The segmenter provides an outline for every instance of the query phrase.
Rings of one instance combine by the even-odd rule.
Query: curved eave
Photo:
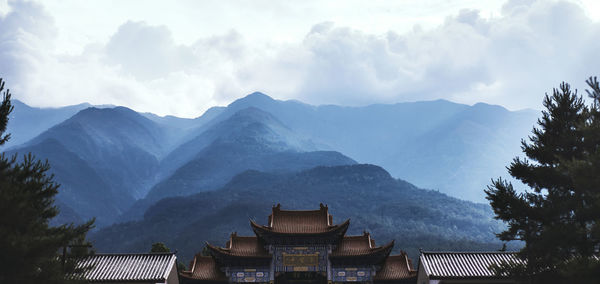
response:
[[[274,231],[269,227],[258,224],[251,219],[250,222],[252,228],[256,235],[260,237],[267,236],[279,236],[284,237],[288,236],[297,237],[320,237],[328,235],[344,235],[348,228],[349,227],[350,219],[349,219],[344,222],[340,224],[330,227],[327,231],[315,233],[290,233],[278,232]]]
[[[179,278],[181,279],[182,278],[186,279],[184,283],[228,283],[229,279],[227,277],[223,278],[213,278],[207,279],[201,278],[197,278],[192,275],[191,271],[183,271],[179,273]]]
[[[239,255],[233,254],[227,249],[225,249],[220,247],[214,246],[207,242],[206,244],[211,253],[215,258],[220,259],[225,259],[229,258],[238,259],[271,259],[273,255]]]
[[[389,256],[394,246],[395,241],[393,240],[386,245],[373,249],[372,251],[365,253],[350,255],[337,255],[333,254],[329,257],[332,262],[341,263],[348,261],[353,261],[357,259],[363,260],[370,259],[374,263],[379,263]]]

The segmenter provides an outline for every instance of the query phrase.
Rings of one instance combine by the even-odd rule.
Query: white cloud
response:
[[[187,46],[180,45],[176,45],[168,28],[164,26],[151,27],[141,21],[141,23],[129,21],[119,27],[118,31],[112,36],[106,46],[106,54],[110,63],[121,66],[125,74],[130,74],[141,80],[157,79],[166,76],[172,72],[184,70],[198,64],[191,48]]]
[[[141,111],[196,117],[209,106],[226,104],[239,97],[254,91],[262,91],[277,98],[301,100],[310,103],[331,103],[347,105],[435,99],[443,98],[466,103],[486,102],[500,104],[512,108],[540,108],[542,95],[565,79],[582,88],[586,76],[597,75],[600,61],[596,53],[600,48],[600,23],[591,20],[580,6],[567,2],[541,1],[511,1],[504,5],[499,15],[484,18],[478,10],[464,9],[433,27],[415,26],[409,31],[390,29],[375,33],[372,28],[351,27],[328,21],[314,24],[295,40],[262,40],[233,29],[210,35],[201,35],[185,43],[176,40],[172,28],[166,24],[157,25],[144,21],[123,21],[105,41],[90,41],[78,52],[68,54],[54,47],[61,32],[52,16],[40,5],[24,2],[10,2],[11,10],[0,17],[0,75],[6,78],[16,98],[37,106],[53,106],[87,102],[98,104],[108,103],[128,106]],[[269,11],[288,11],[289,6],[273,8]]]
[[[305,40],[305,47],[311,51],[310,75],[302,87],[302,93],[314,101],[330,103],[355,103],[362,104],[375,101],[425,100],[443,98],[469,103],[480,101],[500,104],[513,108],[540,108],[542,95],[565,79],[580,87],[587,76],[597,75],[598,57],[593,55],[600,46],[600,34],[599,23],[590,21],[579,6],[564,2],[533,1],[516,3],[512,1],[505,6],[501,17],[489,19],[481,18],[475,10],[462,10],[457,16],[447,18],[444,24],[434,29],[424,30],[417,27],[413,32],[398,34],[392,31],[385,35],[373,35],[342,27],[336,28],[329,25],[317,25]]]

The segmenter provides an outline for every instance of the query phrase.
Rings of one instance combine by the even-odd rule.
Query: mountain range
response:
[[[207,240],[221,240],[226,232],[246,230],[248,217],[264,217],[276,202],[292,208],[311,208],[327,202],[340,218],[352,218],[355,227],[370,230],[385,239],[401,237],[414,253],[419,246],[439,245],[443,248],[469,246],[486,248],[495,247],[494,234],[502,228],[493,218],[489,206],[475,203],[483,201],[483,190],[491,178],[505,175],[505,167],[519,151],[520,140],[527,136],[538,115],[533,110],[509,111],[499,106],[480,104],[471,106],[449,102],[444,100],[359,107],[314,106],[295,101],[279,101],[261,93],[253,93],[224,107],[211,108],[198,118],[190,119],[136,112],[124,107],[80,105],[53,109],[32,108],[17,101],[8,126],[14,141],[2,149],[9,154],[32,152],[36,157],[50,161],[55,180],[62,185],[56,200],[62,212],[56,222],[78,222],[95,217],[99,229],[93,234],[101,250],[142,250],[152,241],[165,241],[177,248],[193,250],[194,235]]]
[[[174,197],[162,199],[147,210],[142,220],[114,225],[100,230],[91,236],[97,247],[106,251],[121,252],[146,250],[155,242],[165,242],[167,246],[180,252],[179,257],[188,260],[196,253],[202,251],[205,241],[222,246],[232,231],[242,235],[252,235],[249,219],[265,225],[272,206],[280,202],[285,209],[309,209],[318,208],[320,202],[327,204],[335,219],[333,223],[340,223],[349,218],[351,222],[349,234],[360,234],[364,231],[370,231],[378,242],[385,243],[393,239],[397,241],[397,249],[405,250],[413,257],[417,256],[419,248],[434,249],[480,249],[495,250],[502,246],[494,237],[494,232],[500,231],[502,227],[500,223],[492,221],[492,213],[488,205],[459,200],[433,190],[422,190],[405,181],[393,178],[381,167],[363,164],[340,166],[322,166],[291,173],[271,173],[249,170],[237,175],[219,190],[203,192],[183,197]]]

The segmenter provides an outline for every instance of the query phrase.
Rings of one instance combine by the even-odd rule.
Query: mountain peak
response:
[[[263,93],[259,92],[254,92],[242,98],[236,100],[229,105],[230,108],[232,106],[240,108],[251,106],[253,106],[258,107],[273,103],[275,100],[269,96]]]
[[[244,97],[247,98],[259,98],[273,100],[271,97],[261,92],[254,92]]]
[[[94,107],[89,107],[82,110],[77,113],[72,117],[70,119],[76,120],[77,119],[105,117],[108,116],[114,119],[116,114],[117,117],[129,117],[133,116],[134,117],[141,116],[136,112],[126,107],[118,106],[119,107],[107,108],[98,107],[92,106]]]
[[[216,133],[221,133],[217,136],[224,137],[242,137],[251,136],[253,137],[257,135],[263,138],[269,137],[270,139],[281,140],[285,137],[289,137],[294,136],[289,129],[271,114],[256,107],[249,107],[238,110],[230,117],[216,125],[210,130]]]

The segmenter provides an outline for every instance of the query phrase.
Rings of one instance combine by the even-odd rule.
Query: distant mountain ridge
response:
[[[80,111],[70,118],[50,128],[20,147],[10,151],[9,154],[33,152],[38,159],[49,159],[57,181],[62,185],[58,197],[59,201],[75,210],[81,218],[88,219],[97,216],[97,224],[101,226],[110,224],[137,199],[145,196],[147,191],[154,183],[154,177],[158,169],[159,159],[166,152],[170,142],[165,128],[129,109],[122,107],[98,109],[91,107]]]
[[[175,149],[162,161],[163,167],[163,174],[167,174],[165,178],[154,186],[145,198],[137,202],[121,220],[129,220],[139,218],[151,204],[166,197],[191,195],[203,191],[215,190],[227,183],[232,177],[248,169],[276,172],[291,172],[311,168],[317,166],[326,166],[356,164],[354,160],[334,151],[320,151],[308,140],[304,140],[270,114],[256,108],[250,107],[238,111],[226,119],[213,124],[199,135]]]
[[[279,101],[261,93],[253,93],[224,107],[214,107],[196,119],[184,119],[170,116],[162,117],[147,113],[141,114],[124,107],[104,108],[88,108],[84,105],[51,110],[65,119],[43,131],[41,127],[31,130],[27,136],[39,131],[36,136],[20,146],[14,146],[10,152],[32,152],[40,158],[49,158],[58,182],[64,185],[58,200],[74,221],[96,216],[100,226],[141,218],[148,208],[163,198],[191,195],[221,188],[237,175],[248,170],[277,174],[293,173],[321,166],[336,166],[366,163],[383,166],[396,178],[407,180],[421,188],[432,188],[456,197],[483,202],[483,191],[490,178],[505,174],[505,166],[519,151],[520,139],[527,136],[538,115],[532,111],[509,111],[501,107],[482,104],[471,106],[453,103],[444,100],[359,107],[314,106],[295,101]],[[17,105],[15,109],[25,108],[35,117],[38,109]],[[70,117],[65,116],[83,106]],[[105,194],[98,200],[98,192]]]
[[[322,149],[329,149],[341,152],[361,163],[368,163],[384,166],[393,176],[410,181],[423,188],[436,189],[457,197],[479,202],[485,202],[483,191],[491,178],[505,174],[505,167],[520,150],[520,140],[529,134],[539,114],[534,110],[509,111],[502,107],[480,103],[470,106],[442,100],[384,105],[378,104],[361,107],[344,107],[332,105],[314,106],[295,101],[279,101],[261,93],[253,93],[232,103],[213,120],[224,119],[242,108],[254,107],[270,113],[301,136],[311,140]]]
[[[7,133],[11,133],[11,138],[6,144],[2,146],[5,150],[14,146],[22,144],[28,141],[49,128],[67,119],[82,110],[91,106],[90,104],[86,103],[58,108],[39,108],[31,107],[20,101],[15,99],[11,100],[14,109],[9,118],[9,123],[7,126]]]

